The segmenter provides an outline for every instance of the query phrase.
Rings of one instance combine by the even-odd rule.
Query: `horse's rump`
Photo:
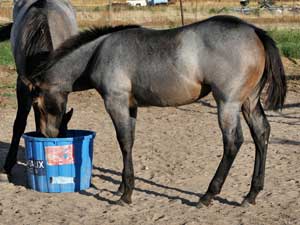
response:
[[[77,32],[75,13],[66,1],[61,1],[33,0],[31,1],[27,1],[22,4],[19,0],[19,5],[14,8],[14,24],[12,29],[11,42],[14,55],[19,75],[27,76],[33,73],[39,65],[39,64],[45,60],[53,49],[57,48],[60,43]]]

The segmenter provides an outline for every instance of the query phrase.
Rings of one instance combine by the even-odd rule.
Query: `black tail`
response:
[[[262,42],[264,46],[266,54],[266,60],[264,73],[260,84],[262,90],[265,85],[267,85],[266,95],[267,94],[266,98],[264,102],[266,108],[274,110],[282,109],[286,95],[287,90],[286,79],[283,65],[280,56],[280,54],[275,42],[265,31],[258,28],[254,28],[256,33]]]
[[[13,25],[13,23],[8,23],[10,24],[1,25],[0,28],[0,42],[2,42],[10,39],[11,30]]]

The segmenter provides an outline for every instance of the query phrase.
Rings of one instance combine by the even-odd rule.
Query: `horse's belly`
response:
[[[138,93],[135,93],[135,97],[138,105],[145,106],[175,106],[188,104],[194,102],[201,97],[202,93],[205,88],[201,83],[195,82],[191,83],[182,83],[174,85],[161,85],[155,86],[153,85],[148,88],[144,88],[143,90],[139,90]]]

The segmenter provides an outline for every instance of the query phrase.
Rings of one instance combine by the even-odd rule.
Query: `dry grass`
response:
[[[175,5],[151,7],[147,7],[135,9],[127,7],[113,7],[113,11],[109,15],[109,11],[104,8],[103,10],[87,11],[79,11],[77,15],[80,26],[106,25],[110,23],[111,25],[124,24],[140,24],[151,27],[173,27],[181,25],[180,9],[178,4],[173,4]],[[187,24],[204,19],[211,16],[215,15],[215,13],[210,13],[210,9],[214,9],[218,11],[223,8],[226,9],[220,14],[228,14],[240,17],[250,22],[261,26],[264,25],[275,27],[278,25],[287,26],[299,26],[300,20],[300,14],[295,14],[286,11],[282,14],[271,13],[266,11],[260,12],[259,16],[253,14],[249,15],[245,15],[238,12],[229,12],[222,4],[218,5],[215,3],[209,3],[204,5],[198,4],[196,6],[195,2],[186,2],[184,5],[184,15],[185,23]],[[233,7],[238,7],[238,5],[234,5]]]
[[[111,14],[108,10],[108,6],[109,0],[71,0],[77,11],[78,22],[80,26],[98,26],[112,24],[110,25],[125,24],[139,24],[150,27],[173,27],[181,25],[180,10],[178,0],[173,4],[166,6],[144,7],[137,8],[125,6],[126,0],[110,0],[114,3],[124,3],[124,4],[113,6]],[[238,12],[232,12],[227,8],[239,7],[239,1],[235,0],[219,0],[215,1],[211,0],[183,0],[184,10],[184,16],[186,24],[194,22],[208,17],[214,15],[218,12],[222,14],[229,14],[234,15],[261,26],[265,25],[274,27],[278,25],[287,26],[299,26],[300,20],[300,13],[296,14],[286,11],[283,14],[279,13],[278,14],[265,11],[258,14],[244,15]],[[12,1],[1,1],[0,6],[0,23],[7,22],[12,18]],[[300,6],[300,0],[290,1],[292,0],[282,0],[277,2],[277,5],[296,5]],[[252,8],[253,7],[257,6],[257,1],[251,1]]]

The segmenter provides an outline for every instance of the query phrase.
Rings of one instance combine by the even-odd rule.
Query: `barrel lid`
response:
[[[36,132],[28,132],[22,135],[23,138],[28,141],[48,142],[50,141],[53,142],[63,142],[80,140],[87,139],[92,139],[96,136],[96,132],[87,130],[68,130],[67,133],[66,137],[60,138],[50,138],[42,137]]]

